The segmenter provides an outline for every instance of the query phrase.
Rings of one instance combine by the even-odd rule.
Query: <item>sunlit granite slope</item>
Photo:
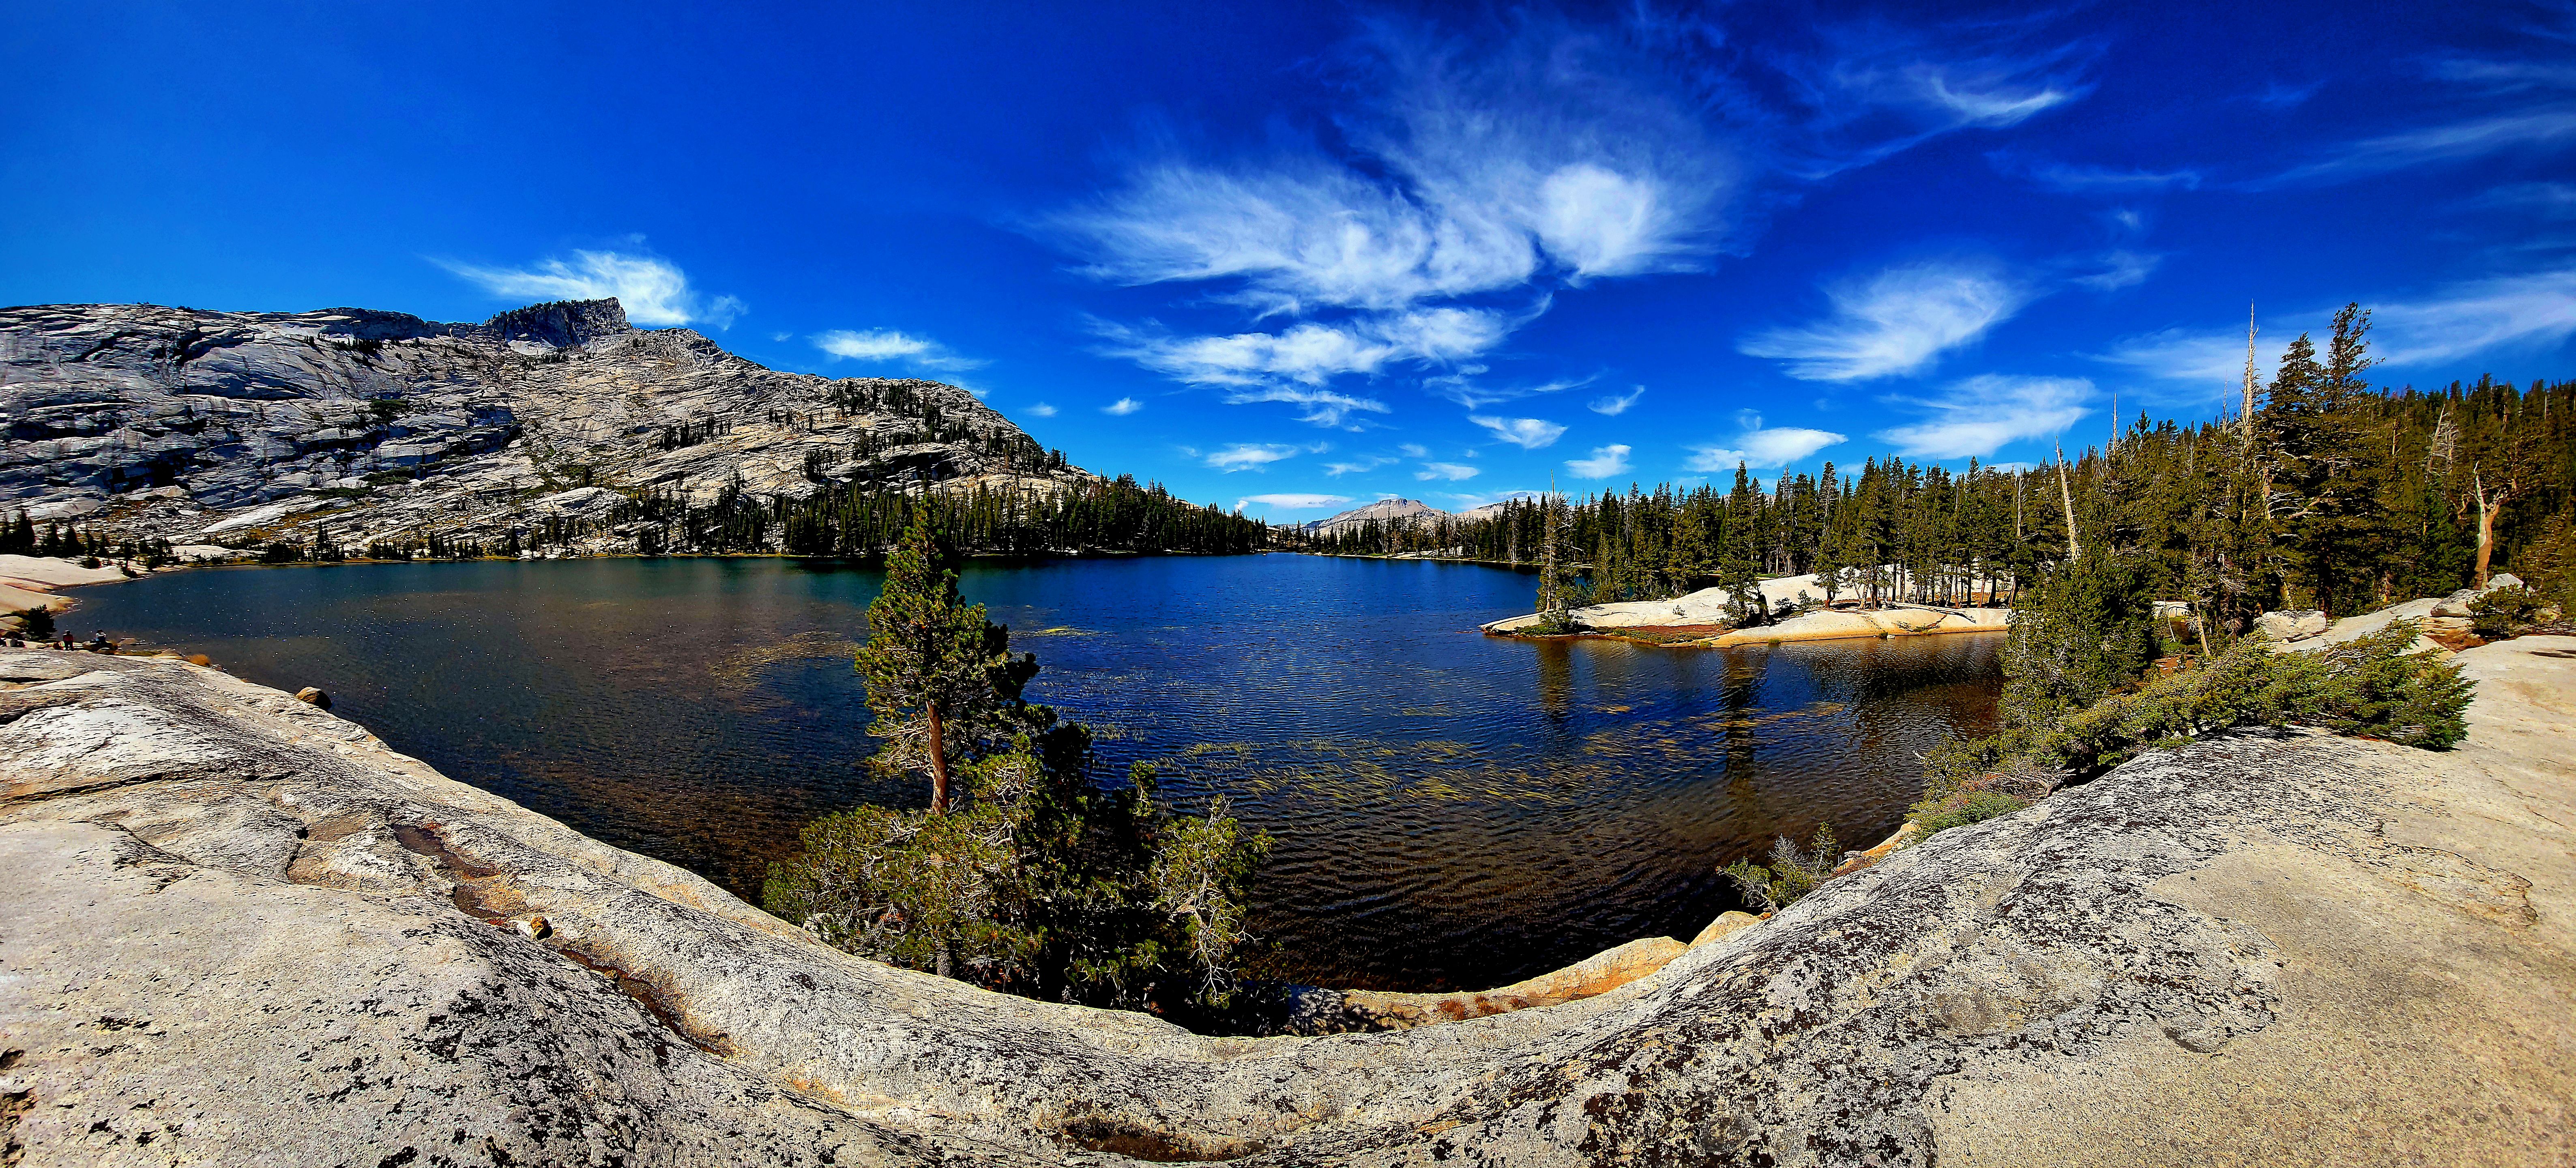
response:
[[[2448,755],[2311,735],[2235,734],[2144,758],[2015,815],[1941,834],[1605,994],[1551,1007],[1386,1033],[1256,1040],[1198,1037],[1150,1018],[1012,999],[835,953],[684,871],[604,846],[389,750],[360,727],[276,692],[180,662],[39,651],[0,652],[0,1152],[28,1165],[217,1163],[1036,1164],[1228,1159],[1260,1165],[2554,1163],[2575,1155],[2576,834],[2576,638],[2523,638],[2461,655],[2481,687],[2468,744]]]
[[[0,309],[0,514],[75,521],[117,535],[240,545],[280,536],[305,539],[326,523],[342,547],[440,534],[485,539],[549,520],[601,520],[621,500],[614,488],[672,491],[703,501],[738,478],[752,494],[801,498],[836,484],[1044,489],[1091,476],[1049,465],[1025,433],[960,387],[922,380],[837,379],[768,370],[687,329],[636,330],[615,299],[529,306],[478,324],[449,324],[367,309],[244,314],[146,305],[57,305]],[[633,530],[599,535],[588,550],[632,550]]]

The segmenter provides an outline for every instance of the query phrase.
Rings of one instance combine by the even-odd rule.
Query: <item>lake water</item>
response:
[[[1252,923],[1270,947],[1250,972],[1313,984],[1386,989],[1491,988],[1645,935],[1688,937],[1737,900],[1715,869],[1829,821],[1846,847],[1868,847],[1898,826],[1918,787],[1918,755],[1949,732],[1987,729],[2000,683],[1992,634],[1679,651],[1600,640],[1537,643],[1481,636],[1477,624],[1530,609],[1534,576],[1482,566],[1271,555],[971,564],[961,582],[1045,666],[1030,694],[1094,728],[1106,778],[1140,757],[1161,766],[1166,792],[1193,811],[1217,793],[1276,841]],[[849,662],[881,575],[875,570],[787,560],[672,558],[194,570],[81,591],[65,628],[101,629],[207,653],[239,676],[289,690],[313,684],[393,747],[616,845],[688,867],[756,902],[761,875],[811,817],[861,801],[919,807],[927,794],[870,777],[863,688]]]

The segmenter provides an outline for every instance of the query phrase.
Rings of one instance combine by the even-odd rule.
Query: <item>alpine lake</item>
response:
[[[1605,639],[1532,641],[1482,636],[1479,623],[1530,611],[1536,576],[1487,566],[1273,554],[970,562],[961,587],[1044,666],[1028,694],[1095,732],[1102,782],[1121,782],[1133,759],[1155,764],[1166,796],[1193,813],[1218,796],[1275,842],[1255,895],[1253,977],[1385,990],[1484,989],[1509,983],[1642,936],[1689,937],[1740,899],[1717,869],[1829,823],[1844,848],[1868,847],[1896,829],[1919,790],[1919,755],[1946,736],[1989,729],[2000,687],[2000,637],[1986,634],[1674,650]],[[312,685],[391,746],[611,844],[690,868],[756,904],[767,865],[793,852],[804,822],[859,802],[921,807],[928,792],[871,775],[864,689],[850,662],[882,575],[874,568],[776,558],[649,558],[201,569],[80,590],[64,625],[207,654],[237,676],[289,690]]]

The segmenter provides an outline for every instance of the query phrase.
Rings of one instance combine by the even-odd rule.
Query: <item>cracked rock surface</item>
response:
[[[181,662],[31,651],[0,655],[0,1155],[28,1164],[1013,1164],[1212,1160],[1265,1165],[1920,1164],[2551,1164],[2570,1160],[2576,1050],[2576,780],[2576,638],[2521,638],[2460,656],[2481,687],[2468,743],[2447,755],[2306,734],[2224,736],[2140,759],[2018,814],[1943,833],[1598,998],[1397,1032],[1261,1040],[1198,1037],[1153,1019],[1004,997],[836,953],[682,870],[610,848],[393,752],[357,726],[279,693]]]
[[[920,380],[836,379],[768,370],[687,329],[637,330],[614,299],[529,306],[478,324],[441,324],[398,313],[346,308],[300,313],[233,313],[144,305],[58,305],[0,308],[0,510],[186,545],[243,547],[282,537],[305,542],[324,524],[343,548],[461,533],[483,538],[556,520],[602,520],[623,488],[681,492],[702,503],[738,475],[752,494],[801,498],[838,483],[909,489],[929,483],[1039,491],[1093,476],[1044,465],[1025,433],[960,387]],[[578,545],[588,552],[635,551],[635,531],[598,532]],[[685,445],[664,442],[684,424],[715,431]],[[942,427],[928,431],[923,407],[936,408]]]

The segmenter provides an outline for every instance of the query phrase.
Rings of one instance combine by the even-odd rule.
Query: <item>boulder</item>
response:
[[[2280,642],[2291,642],[2319,635],[2327,630],[2329,623],[2324,612],[2317,610],[2287,610],[2263,613],[2256,621],[2256,628],[2274,640]]]
[[[294,694],[295,699],[324,710],[330,710],[332,703],[327,693],[317,687],[307,687],[301,689]]]

